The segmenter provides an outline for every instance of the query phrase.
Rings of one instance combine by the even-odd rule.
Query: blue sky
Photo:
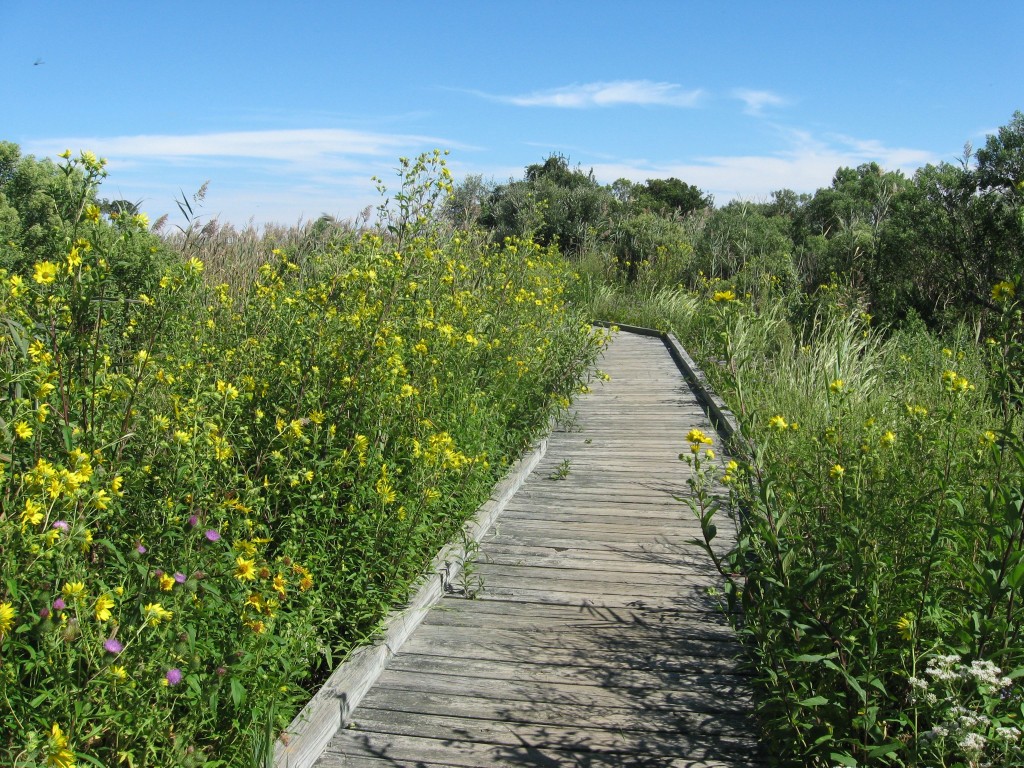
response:
[[[86,3],[49,0],[4,0],[0,38],[0,137],[39,157],[87,148],[108,159],[110,174],[100,195],[139,201],[152,218],[176,211],[174,199],[210,181],[203,213],[242,225],[249,220],[290,224],[326,213],[345,218],[378,201],[371,176],[393,181],[398,157],[442,147],[457,179],[473,173],[501,182],[521,177],[525,166],[558,151],[608,184],[621,176],[636,181],[674,176],[712,193],[719,204],[737,198],[760,200],[782,187],[809,192],[828,185],[836,168],[872,161],[909,173],[927,163],[957,160],[968,140],[976,145],[1024,106],[1024,4],[1020,0],[961,2],[652,2],[634,1],[261,2]]]

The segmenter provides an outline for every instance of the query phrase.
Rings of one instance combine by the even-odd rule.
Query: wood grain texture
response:
[[[722,458],[725,449],[672,357],[686,354],[658,338],[621,332],[609,346],[598,366],[612,377],[578,400],[569,419],[548,437],[546,454],[484,536],[460,583],[476,597],[450,593],[428,613],[331,740],[316,765],[321,768],[405,766],[487,768],[503,766],[597,766],[715,768],[752,768],[766,764],[753,735],[749,678],[738,662],[739,647],[712,591],[721,581],[693,540],[701,531],[684,503],[690,469],[680,459],[689,429],[703,429]],[[718,522],[722,547],[728,546],[735,529],[725,517]]]

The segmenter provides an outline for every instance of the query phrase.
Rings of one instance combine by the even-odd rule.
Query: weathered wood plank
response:
[[[681,733],[713,735],[722,739],[751,745],[751,739],[745,719],[733,713],[696,713],[686,707],[637,707],[621,698],[616,702],[608,701],[598,704],[579,695],[566,695],[559,701],[472,695],[465,691],[412,690],[408,687],[381,687],[368,694],[360,706],[360,717],[374,716],[383,719],[396,712],[433,718],[449,717],[537,726],[559,727],[571,722],[572,726],[605,731],[630,731],[674,734]]]
[[[464,678],[478,678],[493,682],[504,681],[510,684],[527,684],[557,687],[563,685],[593,685],[621,696],[620,701],[636,696],[638,691],[658,690],[669,691],[674,695],[704,702],[703,707],[731,704],[738,712],[751,700],[746,686],[747,676],[734,669],[724,672],[702,669],[669,671],[599,666],[567,666],[530,661],[484,660],[433,656],[404,652],[394,658],[380,684],[387,685],[392,674],[413,673]]]
[[[719,643],[702,646],[694,644],[676,651],[653,650],[626,644],[618,646],[610,639],[603,648],[601,644],[570,643],[558,646],[511,639],[506,635],[498,642],[492,638],[501,631],[488,629],[479,639],[464,638],[453,633],[429,637],[420,632],[410,641],[407,653],[446,658],[453,653],[465,659],[587,667],[617,666],[662,673],[714,672],[725,675],[736,668],[736,660],[731,656],[738,653],[738,649]]]
[[[435,693],[492,699],[504,702],[546,703],[572,706],[577,704],[614,710],[626,708],[637,709],[645,713],[657,710],[677,711],[726,716],[732,723],[745,722],[736,713],[737,703],[748,703],[735,697],[708,696],[704,691],[673,690],[664,686],[641,688],[614,687],[605,682],[588,684],[545,681],[521,682],[476,676],[429,673],[417,669],[409,672],[394,671],[378,684],[378,691],[393,690],[407,692]]]
[[[670,755],[652,753],[647,755],[599,751],[585,748],[577,750],[539,746],[524,740],[516,745],[480,743],[448,736],[438,739],[346,730],[339,733],[338,739],[330,745],[319,764],[323,768],[393,768],[404,766],[451,768],[501,768],[509,766],[586,766],[592,768],[745,768],[761,764],[749,756],[730,754],[724,758],[706,757],[683,757],[679,747]]]
[[[424,621],[428,624],[499,627],[504,623],[525,633],[558,626],[574,631],[584,632],[598,629],[610,632],[629,631],[632,627],[660,629],[669,627],[697,636],[714,636],[724,640],[734,636],[725,616],[708,616],[704,611],[698,616],[674,606],[662,607],[638,598],[623,608],[596,608],[592,606],[571,606],[534,603],[509,603],[504,601],[487,599],[467,600],[449,597],[437,606]]]
[[[684,752],[705,757],[722,757],[723,753],[746,752],[757,746],[753,738],[739,739],[722,734],[694,731],[654,732],[617,728],[609,729],[566,724],[550,725],[525,722],[504,722],[478,718],[375,710],[369,708],[360,712],[354,723],[354,731],[441,739],[455,737],[462,740],[506,746],[517,746],[525,741],[536,747],[578,751],[605,751],[621,753],[642,753],[672,756]]]

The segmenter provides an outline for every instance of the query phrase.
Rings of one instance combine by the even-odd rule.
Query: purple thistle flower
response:
[[[141,554],[145,554],[147,552],[147,548],[143,545],[140,543],[135,548],[137,552],[141,555]]]
[[[205,536],[209,541],[214,542],[220,540],[221,536],[219,532],[214,529],[210,529],[205,532]]]
[[[184,584],[186,582],[187,578],[184,573],[180,572],[176,572],[174,575],[174,579],[176,583],[180,584]]]
[[[195,527],[198,523],[198,517],[194,514],[188,518],[188,524],[193,527]]]
[[[53,529],[58,529],[67,532],[70,528],[69,522],[62,520],[56,520],[52,525]]]
[[[53,603],[53,608],[57,611],[61,611],[65,609],[66,605],[65,601],[61,598],[56,598]]]
[[[113,637],[108,639],[104,643],[104,649],[110,653],[115,654],[120,653],[124,648],[123,644]]]
[[[50,614],[50,610],[44,607],[40,610],[38,615],[43,619],[49,618]]]
[[[182,680],[183,674],[179,668],[172,668],[167,671],[165,677],[169,686],[177,686]]]

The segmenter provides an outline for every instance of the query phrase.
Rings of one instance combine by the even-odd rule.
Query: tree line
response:
[[[830,185],[810,194],[781,188],[760,202],[734,201],[716,207],[713,196],[679,179],[649,179],[641,184],[622,179],[606,185],[561,154],[553,154],[540,163],[527,166],[523,178],[498,184],[473,175],[460,183],[448,202],[448,214],[458,225],[481,225],[498,242],[509,236],[528,237],[543,245],[556,243],[568,257],[581,259],[596,251],[614,256],[621,279],[632,283],[654,268],[660,279],[693,288],[707,278],[734,282],[738,291],[756,292],[767,282],[791,295],[810,294],[823,284],[841,284],[856,292],[880,321],[896,323],[919,318],[934,328],[991,309],[990,286],[1024,270],[1024,114],[1018,111],[976,150],[968,145],[959,161],[925,165],[909,177],[873,163],[837,169]]]

